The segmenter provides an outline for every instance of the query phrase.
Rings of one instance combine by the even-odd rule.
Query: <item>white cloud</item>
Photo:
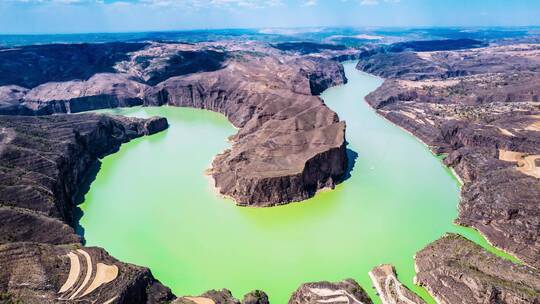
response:
[[[390,3],[397,3],[401,1],[399,0],[361,0],[360,3],[360,5],[367,6],[371,6],[380,4],[381,2]]]
[[[128,2],[124,0],[111,1],[107,2],[103,0],[7,0],[11,2],[27,3],[32,4],[75,4],[90,3],[107,5],[130,4],[139,4],[153,6],[160,6],[189,7],[194,8],[217,7],[226,7],[230,8],[233,7],[256,8],[274,7],[284,5],[283,0],[137,0],[133,2]],[[6,1],[6,0],[1,0],[0,1]]]
[[[304,0],[303,5],[304,6],[313,6],[317,5],[317,0]]]

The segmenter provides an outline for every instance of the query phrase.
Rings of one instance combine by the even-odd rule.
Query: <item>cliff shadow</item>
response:
[[[89,192],[91,184],[94,182],[101,167],[101,162],[98,160],[92,164],[78,188],[78,192],[74,195],[73,200],[74,206],[72,211],[73,213],[73,226],[77,235],[81,236],[81,241],[84,246],[86,242],[84,237],[85,229],[80,225],[80,220],[84,214],[83,210],[78,206],[83,203],[86,195]]]
[[[348,159],[347,169],[344,175],[342,182],[344,182],[348,180],[351,177],[351,173],[355,167],[356,161],[358,158],[358,153],[353,150],[349,148],[346,148],[347,159]],[[349,145],[347,142],[347,146]]]

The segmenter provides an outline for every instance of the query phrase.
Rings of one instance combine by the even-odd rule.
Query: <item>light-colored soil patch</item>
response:
[[[539,120],[535,122],[525,128],[525,130],[534,131],[540,131],[540,120]]]
[[[112,299],[108,300],[102,304],[109,304],[113,302],[115,300],[116,300],[117,297],[113,297]]]
[[[504,161],[513,162],[517,162],[517,170],[527,175],[535,177],[540,179],[540,167],[536,166],[536,160],[540,159],[540,155],[529,155],[525,153],[511,151],[505,150],[499,150],[499,159]]]
[[[524,153],[511,151],[499,149],[499,160],[511,162],[516,162],[519,160],[523,157]]]
[[[374,286],[378,293],[383,304],[425,304],[425,302],[415,294],[404,286],[397,278],[392,265],[386,264],[375,267],[369,274]]]
[[[70,269],[67,280],[66,281],[62,286],[59,291],[59,293],[63,293],[71,289],[76,282],[80,275],[80,262],[78,257],[75,253],[71,252],[67,255],[69,257],[70,261]]]
[[[404,111],[399,110],[401,111],[397,111],[401,114],[414,120],[418,119],[417,118],[417,116],[413,113],[408,112]]]
[[[118,267],[115,265],[107,265],[99,262],[96,266],[96,274],[91,284],[81,296],[82,297],[90,293],[102,285],[110,282],[116,279],[118,275]]]
[[[429,87],[444,88],[450,87],[459,84],[460,80],[455,79],[441,80],[428,80],[413,81],[409,80],[399,80],[400,85],[408,89],[420,89]],[[427,58],[427,60],[431,60],[431,55],[423,57]],[[418,53],[419,57],[425,60],[421,55],[425,53]]]
[[[328,299],[321,299],[316,301],[319,303],[351,303],[351,299],[354,303],[365,304],[358,300],[351,294],[345,290],[341,289],[335,290],[324,288],[310,288],[310,292],[320,297],[328,297]]]
[[[85,257],[86,265],[86,274],[84,279],[82,283],[78,289],[71,295],[69,299],[72,300],[76,298],[77,296],[83,289],[88,283],[91,277],[93,271],[93,267],[91,258],[89,254],[85,251],[80,249],[76,250]]]
[[[512,137],[516,136],[513,133],[506,129],[502,128],[498,127],[500,128],[498,128],[501,133],[502,134],[506,136]]]
[[[540,179],[540,167],[536,167],[536,159],[540,159],[540,155],[532,155],[524,157],[521,161],[518,161],[518,171],[519,171],[523,173]]]
[[[211,298],[201,297],[185,297],[185,299],[187,299],[197,304],[215,304],[214,300],[210,299]]]

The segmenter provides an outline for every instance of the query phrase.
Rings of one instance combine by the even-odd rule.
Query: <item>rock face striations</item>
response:
[[[372,269],[369,273],[369,275],[378,294],[383,304],[425,304],[425,301],[402,284],[398,279],[393,266],[385,263],[384,265],[380,265]]]
[[[540,267],[540,135],[540,45],[521,44],[456,51],[426,52],[407,52],[387,54],[372,54],[358,63],[358,68],[388,78],[381,87],[367,97],[367,102],[386,118],[409,131],[426,143],[435,153],[448,153],[444,163],[453,168],[463,183],[457,223],[476,228],[494,245],[513,254],[527,264],[536,268]],[[531,268],[516,265],[491,255],[460,237],[451,235],[439,240],[417,255],[418,281],[432,292],[441,303],[538,303],[540,274]]]
[[[279,58],[250,53],[244,53],[241,60],[230,61],[225,68],[215,71],[170,78],[147,91],[147,103],[153,105],[163,104],[201,108],[223,113],[240,130],[231,138],[232,148],[214,158],[210,172],[220,193],[231,197],[240,205],[269,206],[303,200],[312,196],[319,189],[333,186],[340,181],[347,167],[345,140],[345,123],[340,121],[337,115],[323,104],[321,99],[313,95],[330,86],[343,83],[345,79],[342,67],[336,62],[318,58]]]
[[[345,123],[316,96],[329,87],[346,82],[342,65],[329,59],[351,51],[342,47],[327,50],[322,54],[300,56],[259,43],[216,42],[195,44],[137,44],[132,46],[103,44],[101,48],[93,47],[102,62],[94,75],[82,74],[79,68],[71,68],[55,82],[45,82],[48,72],[33,76],[33,80],[4,79],[5,86],[0,87],[0,114],[37,115],[59,113],[72,113],[96,109],[138,105],[156,106],[165,105],[201,108],[223,113],[240,131],[231,138],[232,148],[217,156],[213,162],[210,172],[220,193],[233,198],[239,205],[254,206],[270,206],[308,199],[320,188],[332,187],[342,179],[347,168],[345,140]],[[55,46],[27,49],[52,61],[61,60],[50,54],[56,50]],[[19,50],[6,50],[4,55],[19,52]],[[24,61],[32,61],[33,57],[23,56]],[[111,54],[118,47],[119,54]],[[91,46],[79,46],[85,50]],[[133,52],[122,53],[125,49]]]
[[[257,290],[247,293],[244,297],[242,301],[240,301],[234,297],[230,291],[226,289],[220,290],[210,290],[199,296],[185,296],[178,298],[171,303],[176,304],[269,304],[268,297],[263,291]]]
[[[506,303],[510,304],[521,303],[540,303],[540,271],[527,266],[517,265],[509,261],[501,259],[487,252],[477,245],[458,235],[450,234],[427,246],[416,255],[417,283],[426,287],[439,303],[473,304],[480,303]]]
[[[148,269],[119,262],[99,248],[82,247],[81,239],[74,231],[74,210],[80,194],[99,165],[98,159],[117,150],[122,143],[143,135],[149,135],[168,128],[164,118],[139,119],[75,113],[90,110],[138,105],[157,106],[161,105],[184,106],[211,110],[224,114],[240,131],[231,138],[232,148],[215,157],[210,172],[220,192],[233,198],[241,205],[270,206],[309,198],[319,189],[333,186],[342,179],[347,168],[345,144],[345,124],[316,96],[329,87],[346,82],[342,65],[328,58],[347,56],[352,50],[325,50],[324,54],[299,55],[258,43],[213,42],[196,44],[120,43],[33,46],[1,50],[0,56],[0,222],[0,292],[0,301],[22,301],[26,303],[163,303],[175,299],[170,291],[155,280]],[[225,291],[210,291],[199,297],[179,297],[175,303],[241,303]],[[268,297],[260,290],[245,295],[242,304],[268,304]]]
[[[292,295],[288,303],[291,304],[305,304],[328,303],[372,304],[372,301],[362,287],[355,281],[351,279],[347,279],[339,282],[327,282],[327,281],[308,283],[302,284]]]
[[[77,202],[76,198],[90,171],[99,164],[98,159],[117,150],[121,144],[135,138],[164,130],[168,126],[165,118],[139,119],[113,117],[91,114],[61,115],[41,117],[0,116],[0,223],[0,293],[14,301],[19,300],[25,303],[56,303],[64,301],[91,303],[152,303],[161,302],[172,297],[170,291],[154,280],[148,269],[119,262],[108,255],[103,249],[82,247],[81,240],[72,227],[74,221],[73,210]]]
[[[538,126],[540,119],[540,45],[509,45],[450,52],[400,53],[401,58],[414,58],[404,62],[404,66],[414,63],[417,69],[404,69],[402,74],[386,73],[396,67],[386,67],[383,54],[379,60],[383,60],[378,68],[368,70],[379,75],[390,76],[380,88],[367,97],[368,103],[389,120],[403,127],[418,137],[438,153],[448,153],[445,163],[454,169],[464,183],[457,222],[478,229],[494,245],[512,253],[528,264],[540,268],[540,181],[539,176],[540,134]],[[358,68],[363,69],[367,63],[375,58],[369,58],[359,63]],[[432,66],[438,66],[435,74]]]

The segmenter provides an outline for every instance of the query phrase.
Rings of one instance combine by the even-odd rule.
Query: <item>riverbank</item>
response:
[[[237,296],[254,289],[264,290],[269,296],[271,303],[285,303],[301,283],[324,280],[338,281],[351,276],[365,287],[372,286],[368,273],[374,266],[384,263],[394,264],[401,280],[416,292],[424,292],[413,284],[415,253],[453,228],[459,189],[451,175],[421,143],[374,113],[362,98],[381,84],[379,79],[355,71],[352,65],[346,64],[349,84],[329,89],[322,94],[325,103],[347,121],[348,148],[358,153],[350,178],[331,191],[324,191],[302,203],[263,209],[239,208],[229,201],[215,195],[203,173],[215,154],[227,147],[226,138],[236,132],[222,115],[199,110],[169,107],[157,108],[119,109],[116,113],[141,116],[164,115],[169,119],[171,127],[167,132],[124,145],[118,153],[104,159],[102,167],[82,206],[84,213],[81,223],[85,229],[85,237],[89,243],[103,246],[116,256],[130,262],[149,266],[157,277],[179,295],[198,295],[212,288],[228,288]],[[372,299],[380,303],[373,289],[366,288]],[[104,230],[113,223],[120,228],[116,231]],[[102,204],[108,200],[115,204]]]

